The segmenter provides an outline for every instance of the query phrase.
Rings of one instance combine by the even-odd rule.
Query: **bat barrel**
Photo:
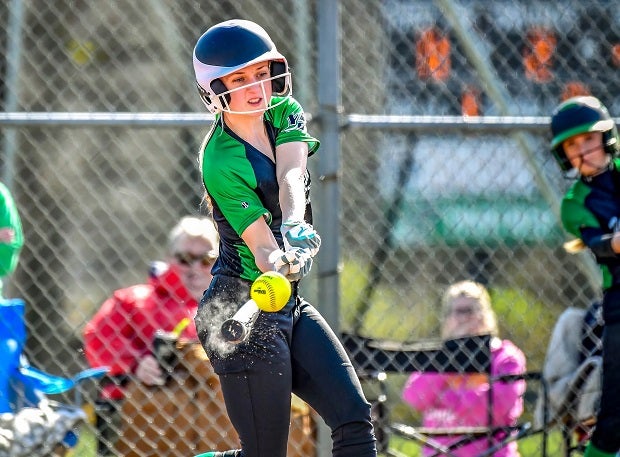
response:
[[[249,333],[248,328],[241,322],[233,318],[229,318],[223,323],[221,327],[221,334],[224,340],[231,343],[238,343],[242,342],[246,338]]]
[[[248,300],[244,305],[240,307],[234,315],[223,323],[220,329],[220,332],[224,340],[231,343],[237,344],[245,340],[251,331],[253,325],[257,318],[260,311],[254,300]]]

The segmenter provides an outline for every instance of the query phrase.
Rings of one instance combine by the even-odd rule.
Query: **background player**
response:
[[[564,196],[561,207],[562,222],[566,230],[579,239],[583,247],[588,247],[595,256],[603,274],[603,318],[605,325],[603,336],[603,372],[601,402],[595,431],[585,453],[585,457],[602,456],[614,457],[620,448],[620,396],[617,391],[620,383],[620,330],[620,228],[620,161],[617,157],[620,147],[617,129],[606,108],[596,97],[581,96],[568,99],[557,107],[552,116],[551,123],[552,140],[551,151],[564,172],[575,170],[578,178]]]

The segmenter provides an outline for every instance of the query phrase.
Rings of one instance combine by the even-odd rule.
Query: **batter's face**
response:
[[[603,134],[600,132],[585,132],[587,133],[578,134],[567,139],[562,144],[566,156],[573,168],[579,171],[580,175],[585,176],[593,176],[605,169],[609,162],[609,157],[605,152],[603,145]]]
[[[230,94],[231,99],[229,103],[230,112],[257,112],[260,116],[263,110],[267,109],[272,93],[272,88],[271,81],[264,81],[271,77],[269,66],[269,61],[264,61],[241,69],[231,74],[224,76],[221,79]]]

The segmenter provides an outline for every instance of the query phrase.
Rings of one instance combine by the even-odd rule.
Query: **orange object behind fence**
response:
[[[451,69],[451,45],[448,36],[436,27],[432,27],[422,31],[416,43],[416,68],[419,78],[423,80],[431,79],[437,81],[445,81],[449,77]]]
[[[545,83],[551,81],[554,76],[552,68],[557,44],[557,39],[553,31],[542,27],[534,27],[529,29],[526,35],[526,44],[523,51],[523,61],[526,78],[538,83]]]

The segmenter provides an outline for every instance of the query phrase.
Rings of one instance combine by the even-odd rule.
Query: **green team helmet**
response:
[[[552,134],[551,151],[563,172],[571,170],[572,166],[566,156],[562,145],[565,140],[575,135],[590,132],[602,132],[605,152],[614,156],[620,152],[620,143],[616,126],[607,109],[595,96],[578,96],[566,100],[554,110],[551,120],[551,130]]]

